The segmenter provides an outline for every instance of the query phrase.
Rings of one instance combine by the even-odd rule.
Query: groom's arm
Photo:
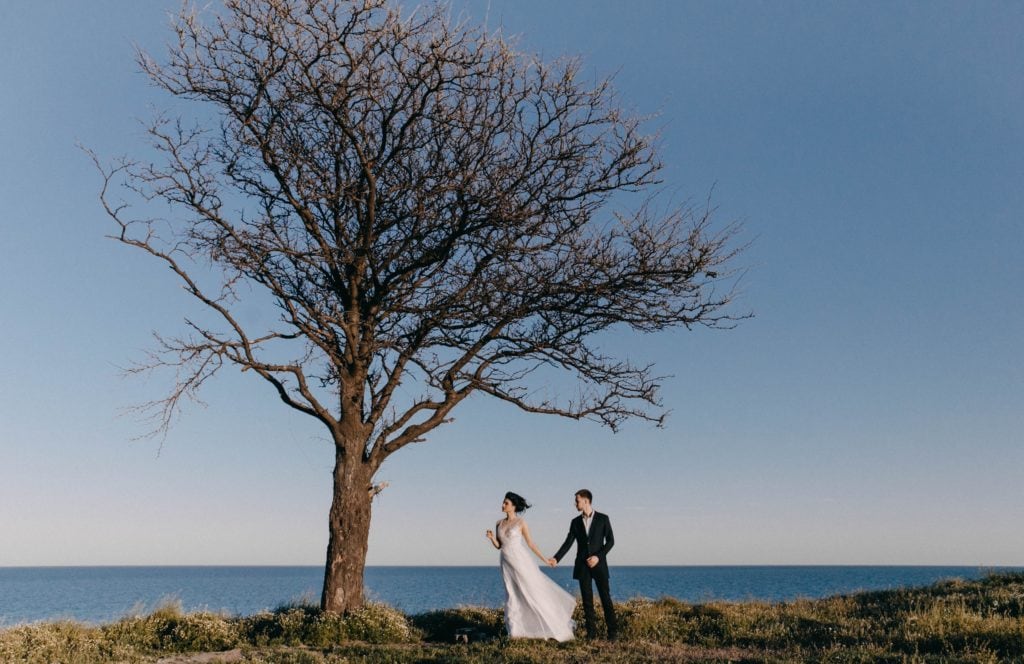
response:
[[[567,536],[564,542],[553,557],[556,561],[560,561],[572,545],[575,539],[572,531],[572,527],[571,525]]]
[[[614,537],[612,528],[610,523],[610,519],[605,515],[604,544],[595,555],[604,556],[611,550],[614,545]]]

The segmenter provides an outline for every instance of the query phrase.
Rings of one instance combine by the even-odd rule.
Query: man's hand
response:
[[[551,567],[553,568],[557,566],[558,562],[555,558],[548,558],[547,560],[547,564]]]
[[[600,559],[596,556],[591,556],[586,559],[587,567],[593,568],[598,565]]]

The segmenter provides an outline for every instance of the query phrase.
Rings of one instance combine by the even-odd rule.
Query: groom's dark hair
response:
[[[574,494],[584,498],[590,502],[593,502],[593,498],[592,494],[589,490],[585,489],[581,489]]]

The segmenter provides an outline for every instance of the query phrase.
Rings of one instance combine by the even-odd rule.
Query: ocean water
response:
[[[323,567],[210,567],[0,567],[0,627],[45,620],[68,619],[91,623],[109,622],[130,614],[146,613],[167,600],[179,600],[186,611],[207,610],[245,616],[295,601],[318,602],[322,581]],[[1024,571],[1020,568],[894,566],[612,566],[611,587],[614,599],[622,601],[638,596],[654,598],[669,596],[694,603],[716,599],[782,601],[803,597],[814,598],[857,591],[924,585],[948,578],[976,579],[995,569]],[[389,604],[411,614],[463,605],[499,607],[504,600],[504,591],[497,566],[479,567],[367,567],[365,578],[368,598]],[[571,566],[543,570],[568,591],[578,594],[578,587],[571,577]]]

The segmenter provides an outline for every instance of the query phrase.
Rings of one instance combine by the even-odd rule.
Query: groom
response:
[[[571,521],[567,538],[554,556],[547,561],[551,567],[555,567],[575,541],[577,548],[573,577],[579,581],[586,622],[587,636],[592,639],[596,636],[592,581],[596,584],[604,613],[610,641],[617,638],[617,623],[609,588],[609,574],[606,556],[615,543],[609,517],[592,509],[592,493],[585,488],[575,493],[575,507],[581,514]]]

